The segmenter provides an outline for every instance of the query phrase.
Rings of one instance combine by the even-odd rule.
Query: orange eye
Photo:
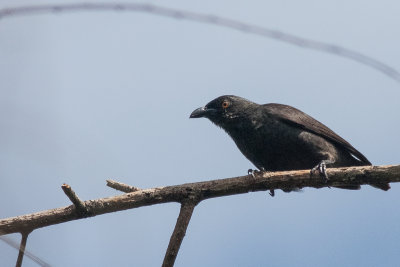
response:
[[[225,101],[222,102],[222,107],[225,109],[229,107],[230,103],[229,102],[225,100]]]

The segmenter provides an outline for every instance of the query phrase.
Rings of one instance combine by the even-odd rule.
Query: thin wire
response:
[[[35,262],[39,265],[43,267],[51,267],[51,265],[46,262],[33,254],[25,249],[24,254],[29,258]],[[4,241],[6,243],[19,251],[20,249],[20,244],[10,238],[4,236],[0,236],[0,240]]]

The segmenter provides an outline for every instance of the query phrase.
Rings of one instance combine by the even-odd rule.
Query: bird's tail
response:
[[[391,188],[389,184],[390,183],[371,183],[370,185],[373,187],[386,191],[387,191]]]
[[[386,191],[390,189],[391,188],[389,184],[387,183],[371,183],[370,186]],[[359,185],[347,185],[339,186],[341,185],[336,186],[336,185],[332,187],[343,189],[352,190],[358,190],[362,187]]]
[[[357,166],[370,166],[373,164],[370,162],[360,153],[362,156],[361,160],[357,157],[356,159],[351,153],[351,155],[353,159],[353,163],[350,165]],[[371,186],[385,191],[389,190],[391,188],[389,184],[387,183],[370,183]],[[345,188],[348,186],[344,186],[343,189],[357,190],[361,188],[360,187],[358,188],[350,186],[352,188]],[[337,188],[341,188],[343,187],[339,187]],[[358,154],[357,156],[359,156]]]
[[[340,185],[338,186],[333,186],[333,187],[342,189],[353,190],[357,190],[361,189],[361,186],[359,185],[346,185],[340,186]]]

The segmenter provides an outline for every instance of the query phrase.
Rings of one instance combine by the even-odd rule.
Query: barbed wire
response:
[[[71,4],[49,4],[29,6],[25,6],[0,9],[0,19],[8,17],[33,14],[60,12],[85,11],[126,11],[150,13],[155,15],[196,22],[215,25],[261,36],[291,44],[300,47],[331,54],[349,59],[374,69],[382,73],[400,83],[400,72],[386,63],[356,51],[337,45],[305,38],[284,32],[250,24],[236,20],[213,15],[194,12],[190,11],[164,7],[152,4],[136,3],[73,3]]]

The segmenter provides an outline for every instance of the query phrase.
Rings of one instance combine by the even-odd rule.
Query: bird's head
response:
[[[225,128],[229,123],[233,122],[237,119],[242,117],[250,107],[256,104],[243,98],[231,95],[225,95],[217,98],[211,101],[203,107],[198,108],[191,113],[190,118],[199,118],[203,117],[207,118],[220,127]]]

